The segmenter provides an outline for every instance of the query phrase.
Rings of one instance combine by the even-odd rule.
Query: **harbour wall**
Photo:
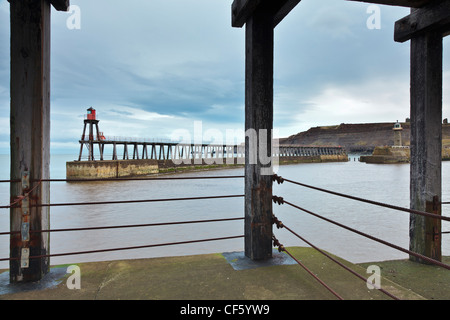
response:
[[[382,147],[376,147],[371,155],[367,156],[361,156],[360,159],[361,162],[377,164],[403,163],[410,163],[410,147],[396,147],[384,146]],[[442,147],[442,161],[446,161],[450,160],[450,148],[446,147]]]
[[[66,179],[82,179],[105,178],[117,178],[152,174],[159,173],[158,160],[105,160],[101,161],[76,161],[66,162]]]
[[[197,159],[184,159],[181,163],[177,163],[171,160],[161,160],[147,159],[87,161],[74,161],[66,162],[66,179],[72,179],[117,178],[141,176],[164,173],[179,172],[194,170],[205,170],[215,168],[237,166],[243,166],[245,161],[243,157],[230,158],[219,159],[215,158]],[[348,161],[348,156],[345,154],[338,154],[334,155],[296,156],[279,157],[279,165],[298,163],[338,162]]]

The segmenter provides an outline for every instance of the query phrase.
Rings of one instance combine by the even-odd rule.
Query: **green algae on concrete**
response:
[[[382,276],[419,294],[427,299],[434,300],[450,300],[450,270],[438,266],[413,262],[407,259],[403,260],[395,260],[361,264],[361,266],[366,267],[369,265],[376,265],[380,267]],[[444,256],[441,261],[450,266],[450,257]]]
[[[204,254],[198,255],[114,261],[79,263],[81,275],[81,289],[68,289],[66,283],[67,275],[57,286],[47,289],[0,295],[0,299],[37,299],[56,300],[60,299],[107,300],[257,300],[336,300],[335,296],[317,282],[314,278],[298,265],[277,265],[241,270],[235,270],[222,254]],[[324,256],[312,248],[295,247],[287,249],[322,280],[347,300],[372,300],[391,299],[378,290],[370,290],[366,283]],[[384,289],[403,299],[424,299],[409,289],[383,278],[381,283]],[[365,267],[353,264],[341,259],[337,259],[363,276],[368,277]]]

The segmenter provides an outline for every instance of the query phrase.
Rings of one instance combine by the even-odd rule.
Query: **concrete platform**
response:
[[[240,252],[185,256],[83,263],[77,264],[79,268],[80,289],[69,289],[68,284],[75,284],[69,278],[72,274],[67,273],[68,265],[53,267],[49,275],[39,283],[23,285],[9,285],[8,270],[0,274],[0,300],[28,299],[49,300],[222,300],[337,300],[334,296],[301,267],[285,254],[276,252],[276,256],[271,263],[250,261]],[[346,300],[381,300],[392,299],[376,289],[369,290],[366,283],[311,248],[296,247],[287,249],[322,280]],[[382,263],[372,263],[380,266],[382,271],[381,287],[401,299],[420,300],[427,298],[405,286],[405,282],[415,282],[414,271],[422,266],[412,263],[401,268],[412,277],[399,284],[388,279],[384,274],[391,275],[395,266],[395,262],[385,271]],[[434,266],[426,266],[429,270],[424,272],[422,277],[429,276],[429,285],[435,287],[442,285],[442,290],[448,294],[437,298],[450,299],[450,272]],[[370,276],[366,272],[366,266],[357,265],[338,259],[364,277]],[[431,282],[437,277],[438,283]],[[403,265],[409,264],[403,261]]]

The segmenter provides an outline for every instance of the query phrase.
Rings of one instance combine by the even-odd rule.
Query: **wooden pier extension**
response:
[[[245,165],[245,145],[190,144],[181,144],[166,142],[144,142],[117,140],[105,140],[89,141],[79,141],[90,147],[95,145],[95,149],[100,151],[96,153],[89,152],[87,157],[82,157],[81,152],[77,161],[70,161],[66,163],[66,179],[116,178],[134,176],[141,176],[194,168],[241,165]],[[348,161],[348,157],[343,147],[333,146],[307,146],[281,145],[273,149],[271,161],[273,165],[292,163],[328,162]],[[109,146],[110,153],[105,152],[105,146]]]
[[[245,145],[205,144],[166,142],[152,142],[144,140],[137,140],[121,138],[116,140],[111,138],[107,139],[109,140],[96,138],[95,140],[84,139],[79,141],[81,145],[78,161],[86,160],[88,161],[120,160],[137,160],[142,159],[165,160],[172,160],[177,164],[192,162],[202,163],[201,158],[211,163],[232,163],[236,161],[226,160],[235,158],[244,159],[245,155]],[[346,152],[344,148],[337,146],[275,145],[272,149],[272,157],[306,157],[326,155],[339,155],[346,156]],[[111,146],[110,158],[106,157],[105,146]],[[89,151],[87,157],[83,158],[83,144]],[[90,150],[92,148],[97,149],[100,151],[96,154]],[[119,145],[122,149],[119,153]]]

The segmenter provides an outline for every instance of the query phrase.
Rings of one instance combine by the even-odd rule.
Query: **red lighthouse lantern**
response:
[[[91,107],[87,109],[87,120],[96,120],[96,110]]]

